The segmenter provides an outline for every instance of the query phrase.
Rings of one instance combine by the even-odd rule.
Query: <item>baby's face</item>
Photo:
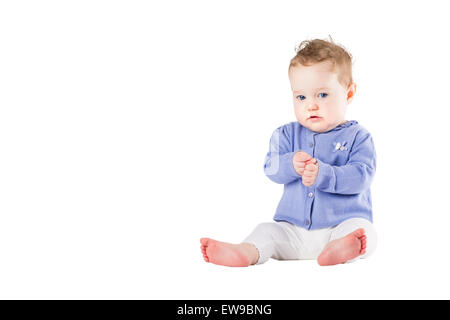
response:
[[[345,117],[347,106],[351,101],[356,90],[356,84],[351,84],[345,89],[338,80],[338,74],[331,70],[332,66],[331,62],[326,61],[308,66],[301,65],[291,68],[289,73],[289,77],[293,94],[295,115],[300,124],[315,132],[326,132],[334,128],[340,124],[346,122]]]

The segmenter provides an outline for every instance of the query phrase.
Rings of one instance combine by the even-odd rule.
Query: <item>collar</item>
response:
[[[316,132],[312,131],[305,127],[310,133],[314,135],[323,133],[323,134],[331,132],[340,130],[344,128],[349,127],[353,125],[357,124],[359,123],[355,120],[348,120],[348,121],[344,123],[339,125],[332,129],[326,132]]]
[[[341,129],[344,128],[351,126],[355,124],[357,124],[359,123],[355,120],[348,120],[350,121],[345,122],[347,123],[341,124],[329,131],[336,131]]]

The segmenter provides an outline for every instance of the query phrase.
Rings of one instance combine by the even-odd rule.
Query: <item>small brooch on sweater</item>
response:
[[[347,142],[345,141],[343,141],[342,144],[339,142],[335,142],[332,144],[336,147],[335,148],[333,152],[336,152],[338,150],[343,151],[347,150],[347,147],[345,146]]]

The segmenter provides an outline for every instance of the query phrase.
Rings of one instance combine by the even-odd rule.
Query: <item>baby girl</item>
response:
[[[296,121],[277,128],[270,139],[270,148],[265,159],[264,170],[269,179],[284,186],[284,191],[272,222],[259,224],[241,244],[233,244],[201,237],[201,250],[205,261],[220,265],[240,267],[263,263],[272,258],[279,260],[306,259],[317,259],[318,265],[332,265],[349,262],[368,257],[375,249],[377,240],[372,221],[372,205],[370,187],[376,170],[376,154],[371,134],[355,120],[345,120],[347,107],[354,97],[356,90],[352,77],[352,57],[346,50],[332,41],[316,39],[303,41],[298,48],[296,56],[291,60],[288,71],[293,97]]]

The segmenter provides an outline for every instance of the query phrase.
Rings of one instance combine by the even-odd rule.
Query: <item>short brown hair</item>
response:
[[[302,41],[296,49],[296,55],[291,59],[289,67],[289,72],[293,66],[294,67],[300,65],[307,66],[324,61],[330,61],[333,65],[333,71],[337,72],[339,81],[346,89],[348,85],[353,83],[352,72],[352,57],[350,53],[340,45],[334,43],[330,35],[330,41],[318,39]]]

